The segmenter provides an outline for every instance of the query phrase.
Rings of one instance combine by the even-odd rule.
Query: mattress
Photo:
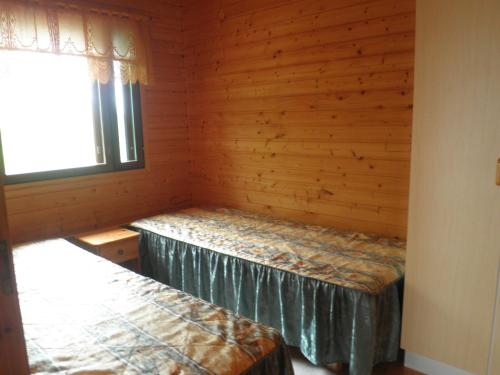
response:
[[[142,271],[149,276],[161,282],[279,330],[288,345],[296,346],[311,363],[325,365],[335,362],[349,363],[350,375],[371,375],[374,364],[397,360],[400,340],[402,290],[404,275],[405,243],[398,239],[297,223],[233,209],[221,208],[192,208],[135,221],[128,227],[141,233],[140,245]]]
[[[310,278],[372,294],[378,294],[387,286],[402,278],[404,272],[405,250],[404,241],[359,233],[286,221],[233,209],[219,208],[204,209],[193,208],[147,218],[132,223],[131,226],[232,256]]]
[[[234,314],[226,310],[132,272],[83,250],[61,239],[15,247],[14,259],[21,310],[30,366],[32,374],[261,374],[293,374],[287,349],[279,333],[275,330]]]

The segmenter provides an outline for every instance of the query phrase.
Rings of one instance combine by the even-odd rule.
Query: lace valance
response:
[[[113,61],[120,61],[121,78],[123,82],[139,82],[144,84],[148,82],[147,35],[143,21],[129,17],[107,14],[102,14],[87,10],[41,4],[0,0],[0,49],[29,51],[80,56],[86,57],[89,62],[89,71],[92,79],[104,83],[113,78],[111,67]]]

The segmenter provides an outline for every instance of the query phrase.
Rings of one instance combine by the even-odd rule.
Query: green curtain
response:
[[[144,230],[131,227],[141,233],[141,261],[144,274],[166,284],[228,309],[238,314],[278,329],[288,345],[298,347],[307,359],[315,365],[324,365],[335,362],[349,363],[351,375],[370,375],[375,363],[394,361],[397,359],[400,339],[402,279],[390,285],[380,295],[373,295],[327,283],[220,253],[172,239]]]

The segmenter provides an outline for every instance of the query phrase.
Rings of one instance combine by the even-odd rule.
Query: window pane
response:
[[[134,107],[132,87],[131,84],[122,84],[120,74],[120,63],[116,61],[114,63],[114,73],[115,77],[114,84],[117,117],[120,153],[120,161],[123,163],[133,161],[137,161],[136,132],[134,121]]]
[[[102,139],[102,129],[98,126],[96,131],[101,133],[95,135],[92,104],[92,86],[89,76],[86,58],[54,55],[42,53],[0,51],[0,102],[2,106],[0,113],[0,125],[4,155],[6,174],[11,175],[97,165],[97,152],[102,152],[102,144],[96,144],[96,139]]]

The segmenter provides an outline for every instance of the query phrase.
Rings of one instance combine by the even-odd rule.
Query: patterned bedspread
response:
[[[17,247],[14,252],[14,257],[21,308],[32,374],[221,374],[264,373],[263,370],[251,371],[278,351],[283,362],[275,374],[292,374],[290,360],[279,333],[273,329],[256,323],[120,267],[84,251],[64,240],[53,240]]]
[[[130,226],[156,233],[160,235],[233,256],[311,278],[377,295],[388,285],[404,276],[405,245],[403,241],[341,230],[286,221],[232,209],[218,208],[192,208],[172,213],[151,217],[134,222]]]

